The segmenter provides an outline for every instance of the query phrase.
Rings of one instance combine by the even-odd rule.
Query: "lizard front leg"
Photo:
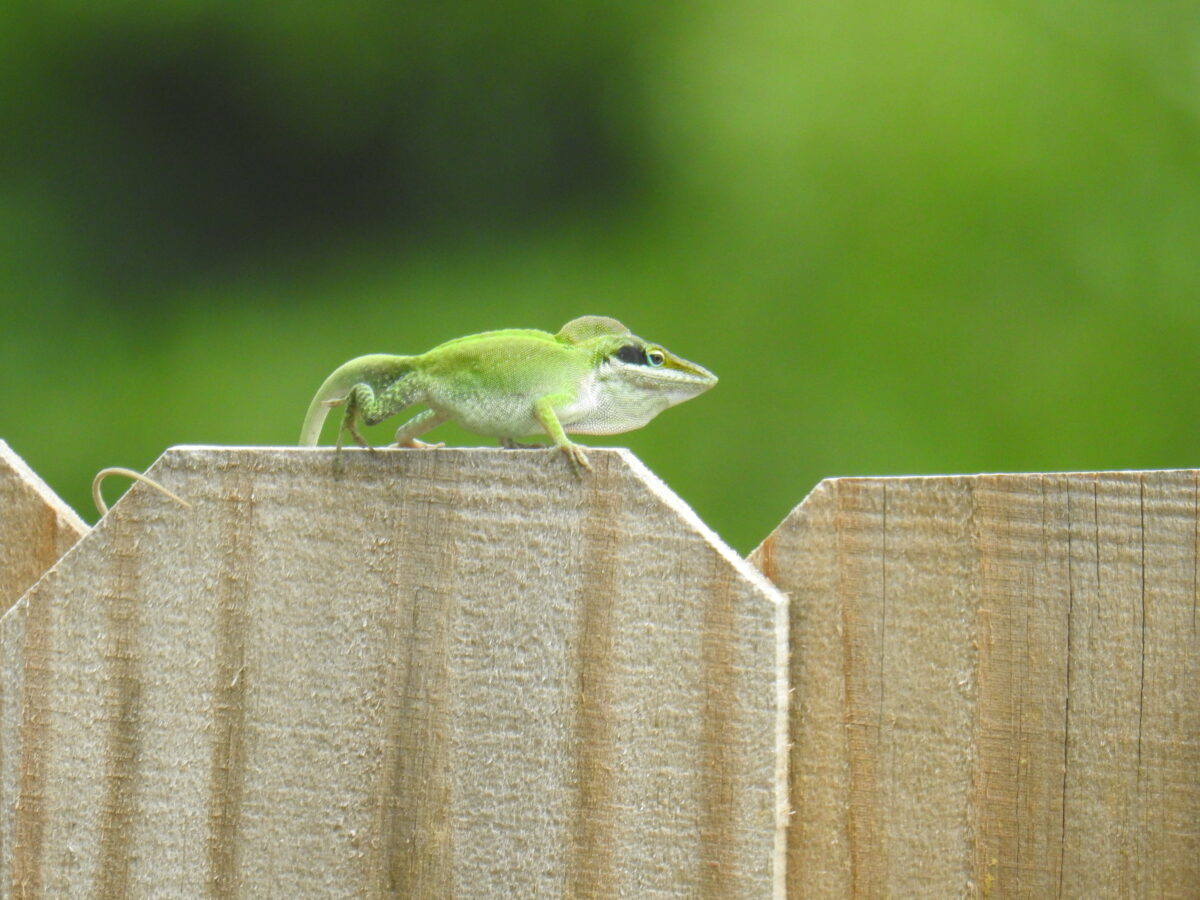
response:
[[[555,402],[563,402],[565,398],[557,395],[548,395],[535,401],[534,408],[535,416],[558,448],[566,454],[576,469],[583,468],[591,471],[592,467],[583,448],[569,440],[554,409]]]

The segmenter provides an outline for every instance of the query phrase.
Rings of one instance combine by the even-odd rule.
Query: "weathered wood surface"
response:
[[[833,480],[823,482],[751,557],[791,598],[791,800],[794,812],[788,839],[788,897],[1196,897],[1200,887],[1200,642],[1197,615],[1200,474],[1196,471]]]
[[[554,451],[447,450],[367,452],[288,449],[174,448],[148,473],[194,504],[190,511],[137,484],[69,555],[0,621],[0,765],[5,801],[0,827],[0,880],[11,897],[131,896],[356,897],[782,897],[786,778],[786,602],[759,573],[725,547],[677,498],[626,451],[592,450],[595,471],[578,478]]]
[[[0,440],[0,613],[6,610],[72,546],[88,531],[88,527],[23,461],[4,440]]]

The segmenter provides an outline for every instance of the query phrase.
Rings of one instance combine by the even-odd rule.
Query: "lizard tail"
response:
[[[413,370],[413,357],[381,354],[358,357],[349,361],[338,368],[325,380],[310,404],[303,424],[299,442],[300,446],[316,446],[324,423],[330,409],[330,401],[342,401],[357,384],[367,384],[374,392],[379,392]]]

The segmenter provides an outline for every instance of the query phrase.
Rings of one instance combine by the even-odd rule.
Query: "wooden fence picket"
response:
[[[1200,471],[831,479],[818,486],[750,557],[791,599],[790,793],[794,816],[788,839],[788,896],[1195,897],[1200,880],[1200,634],[1197,630]]]
[[[782,897],[786,688],[786,601],[757,571],[731,551],[627,451],[592,450],[595,471],[578,478],[554,451],[448,450],[375,452],[288,449],[173,448],[148,473],[194,504],[189,510],[137,484],[60,564],[0,621],[0,882],[10,897],[131,896],[655,896]]]

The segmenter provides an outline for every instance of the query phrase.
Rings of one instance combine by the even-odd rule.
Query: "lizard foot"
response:
[[[357,429],[351,425],[346,425],[339,434],[336,446],[337,451],[341,451],[343,447],[345,434],[348,433],[357,445],[373,453],[375,448],[359,433]]]
[[[573,467],[577,472],[582,469],[592,470],[592,467],[582,446],[572,443],[567,444],[562,445],[560,449],[567,455],[571,462]]]
[[[394,448],[433,449],[441,448],[445,447],[444,442],[430,443],[413,438],[403,443],[394,443],[388,446]]]

